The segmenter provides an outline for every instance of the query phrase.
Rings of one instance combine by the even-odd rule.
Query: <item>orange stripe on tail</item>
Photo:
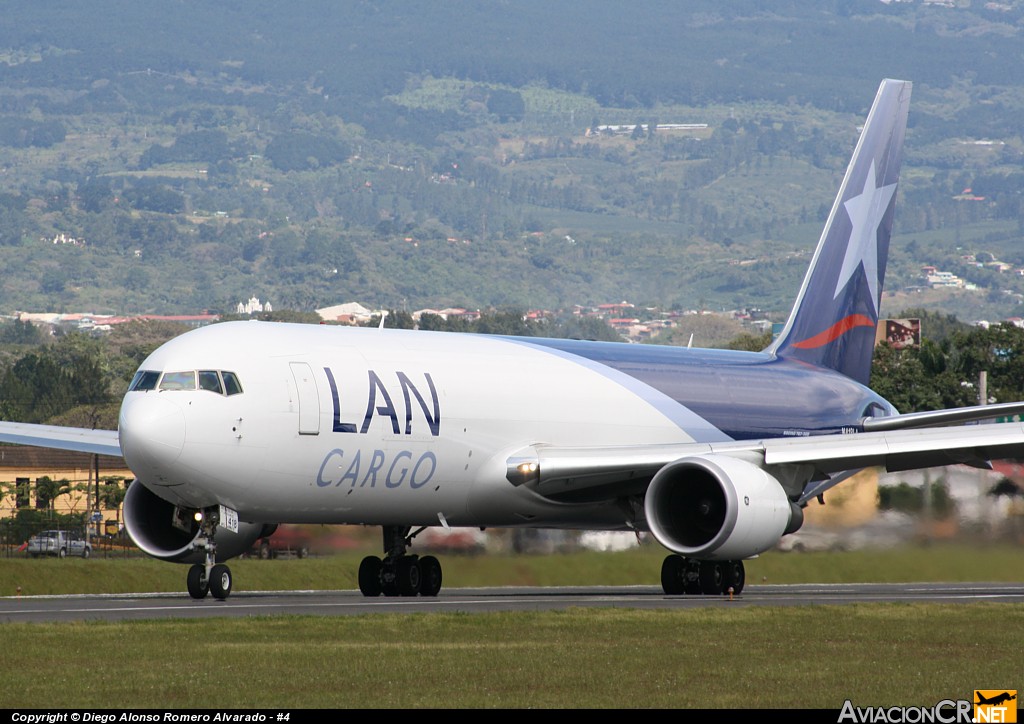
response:
[[[862,326],[875,327],[876,323],[870,318],[861,314],[848,316],[838,321],[828,329],[812,337],[794,344],[793,347],[800,349],[812,349],[821,347],[832,342],[853,328]]]

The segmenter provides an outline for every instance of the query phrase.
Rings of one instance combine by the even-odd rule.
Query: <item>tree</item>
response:
[[[314,135],[307,133],[295,132],[275,136],[266,147],[264,154],[276,168],[282,171],[305,170],[342,163],[350,156],[350,149],[347,144],[332,138]]]
[[[766,348],[772,342],[772,333],[770,329],[761,334],[743,333],[732,339],[725,347],[729,349],[748,351],[760,351]]]
[[[0,343],[7,344],[14,344],[35,345],[39,344],[43,341],[43,337],[38,327],[30,322],[16,319],[8,323],[0,324]]]
[[[547,336],[566,338],[605,341],[622,341],[622,336],[604,320],[596,317],[573,316],[555,318],[555,324],[545,327],[541,332]]]
[[[929,507],[938,519],[946,519],[955,511],[956,505],[949,492],[947,484],[943,481],[938,481],[929,484],[927,489],[910,485],[905,482],[901,482],[894,486],[880,486],[878,490],[879,510],[891,510],[911,514],[919,514],[925,510],[925,498],[926,494],[930,496]]]
[[[1024,399],[1024,329],[1008,323],[1004,323],[986,328],[973,327],[953,333],[949,339],[949,351],[946,358],[948,368],[967,389],[976,389],[982,370],[988,373],[988,395],[996,402]],[[970,404],[978,404],[976,393]]]
[[[323,320],[316,312],[302,311],[294,309],[281,309],[268,312],[260,312],[253,315],[241,314],[229,314],[220,316],[220,322],[234,321],[254,319],[261,321],[313,324],[320,324]]]
[[[385,317],[384,324],[384,328],[410,329],[414,329],[416,325],[412,317],[408,312],[395,310],[389,310]],[[373,315],[369,320],[361,325],[367,327],[376,327],[380,325],[381,315]]]
[[[692,334],[692,346],[707,348],[721,348],[744,332],[743,324],[737,320],[714,314],[691,314],[678,318],[675,328],[663,331],[651,339],[651,343],[678,346],[689,346]]]
[[[54,506],[54,501],[61,493],[61,484],[57,481],[52,480],[49,476],[44,476],[36,479],[36,507],[39,508],[52,510]]]
[[[501,89],[495,89],[490,92],[487,101],[488,112],[498,116],[500,122],[517,121],[522,121],[525,115],[525,103],[520,93]]]
[[[72,391],[70,377],[53,358],[44,352],[38,353],[30,352],[17,360],[8,370],[0,382],[0,417],[9,420],[38,423],[46,420],[71,406]]]
[[[102,484],[99,490],[99,501],[104,509],[117,511],[117,518],[120,522],[120,507],[124,500],[127,490],[126,482],[123,478],[115,477],[110,477],[102,479]]]
[[[922,363],[916,350],[911,348],[897,349],[885,342],[875,347],[870,380],[871,388],[891,403],[902,413],[941,409],[943,405],[943,395],[937,386],[934,376],[930,374]]]
[[[477,333],[516,336],[537,336],[535,325],[531,325],[525,320],[522,312],[512,310],[492,312],[488,314],[482,314],[475,325]]]

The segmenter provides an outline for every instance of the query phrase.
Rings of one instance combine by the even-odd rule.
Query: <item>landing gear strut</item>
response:
[[[716,595],[729,594],[740,595],[745,584],[745,569],[742,561],[703,561],[685,558],[673,553],[664,559],[661,575],[662,588],[667,595]]]
[[[216,563],[216,550],[215,535],[219,520],[217,507],[203,511],[200,524],[201,532],[195,542],[195,547],[204,551],[205,563],[191,565],[187,577],[187,590],[193,599],[204,599],[209,592],[219,601],[228,598],[232,588],[233,578],[228,565]]]
[[[368,556],[362,560],[359,568],[358,581],[360,590],[366,597],[389,596],[417,596],[436,597],[442,585],[442,570],[439,561],[433,556],[420,557],[406,553],[415,534],[410,536],[411,526],[383,526],[383,546],[385,557]]]

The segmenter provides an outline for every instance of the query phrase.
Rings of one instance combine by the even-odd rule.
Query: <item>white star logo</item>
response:
[[[852,229],[833,298],[838,298],[841,291],[854,274],[858,266],[863,265],[876,315],[879,305],[879,287],[877,230],[895,192],[896,184],[879,187],[875,186],[876,177],[874,160],[872,161],[861,194],[846,201],[844,205],[852,224]]]

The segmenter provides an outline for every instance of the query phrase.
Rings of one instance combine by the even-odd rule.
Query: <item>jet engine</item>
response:
[[[203,563],[205,559],[203,550],[194,548],[193,543],[200,535],[200,526],[195,517],[196,509],[180,507],[159,497],[137,480],[130,485],[124,500],[124,517],[125,527],[131,538],[140,549],[149,555],[162,560],[185,563]],[[237,533],[218,527],[215,537],[217,562],[221,562],[237,556],[247,551],[260,536],[270,534],[276,526],[239,522]]]
[[[665,547],[686,557],[703,560],[740,560],[760,553],[775,545],[781,536],[799,528],[803,521],[802,510],[790,501],[780,483],[759,466],[743,459],[720,455],[707,455],[682,458],[666,465],[654,476],[647,490],[644,506],[648,525],[655,538]]]

